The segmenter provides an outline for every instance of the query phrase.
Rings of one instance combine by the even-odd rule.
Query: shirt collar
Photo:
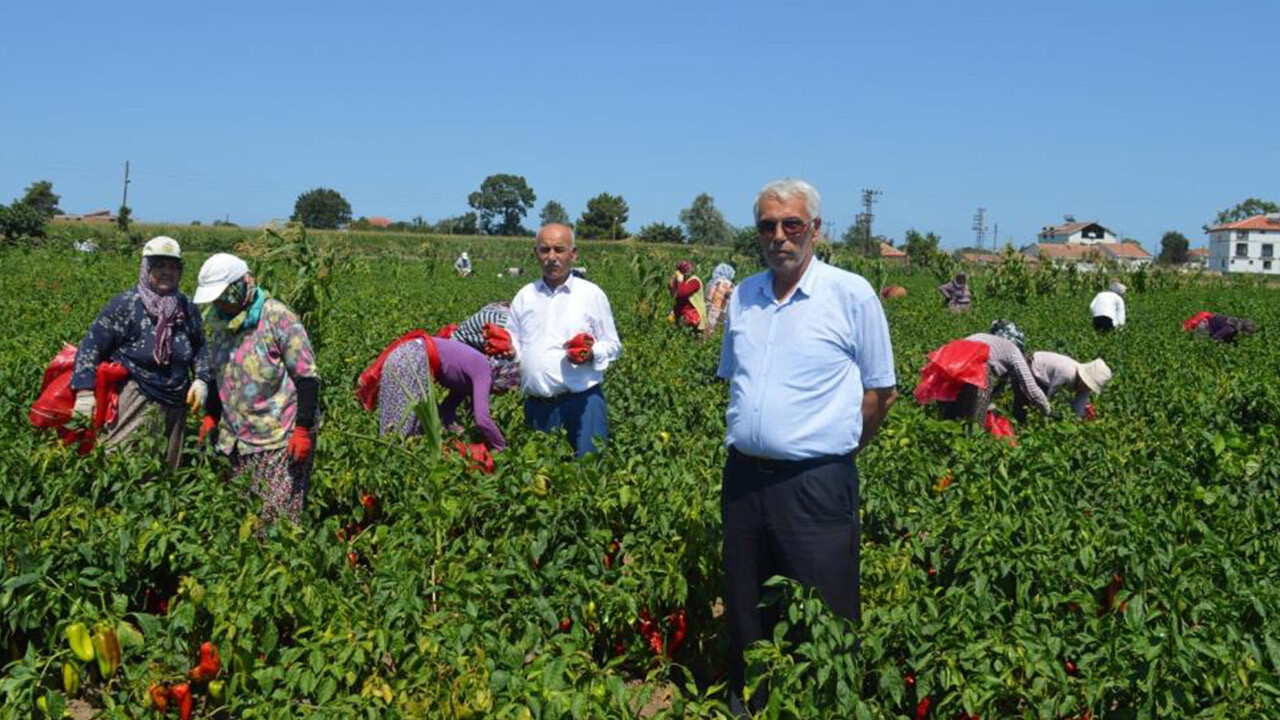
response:
[[[576,276],[570,273],[569,277],[559,286],[553,291],[546,283],[544,278],[539,278],[536,285],[540,292],[547,295],[552,295],[556,292],[562,292],[571,293]]]
[[[805,271],[788,302],[796,299],[797,293],[807,298],[812,296],[820,266],[825,264],[815,255],[811,259]],[[773,271],[769,270],[766,274],[766,282],[761,285],[761,292],[767,301],[772,302],[776,301],[773,290]]]

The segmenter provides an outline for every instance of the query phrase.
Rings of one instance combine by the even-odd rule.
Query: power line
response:
[[[873,237],[872,230],[874,215],[872,208],[882,194],[880,189],[863,188],[862,193],[862,200],[863,212],[858,215],[857,224],[861,229],[861,233],[864,244],[864,251],[870,254],[873,243]]]
[[[976,244],[979,251],[983,249],[985,241],[987,228],[985,222],[986,207],[979,207],[976,212],[974,217],[972,229],[974,230],[976,239]]]

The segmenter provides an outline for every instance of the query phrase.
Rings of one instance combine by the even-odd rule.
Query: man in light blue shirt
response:
[[[773,621],[758,609],[765,579],[780,574],[817,589],[836,614],[856,620],[860,613],[858,481],[853,455],[872,440],[896,397],[892,350],[887,322],[876,292],[864,278],[826,264],[813,256],[822,221],[819,193],[806,182],[788,179],[767,184],[758,194],[754,208],[760,246],[770,270],[745,279],[730,299],[718,375],[730,382],[726,443],[730,452],[723,476],[722,505],[726,609],[733,641],[732,698],[736,713],[743,680],[741,652],[754,641],[770,636]]]

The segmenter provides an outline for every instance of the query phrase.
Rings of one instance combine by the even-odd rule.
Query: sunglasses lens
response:
[[[759,233],[765,235],[771,235],[775,233],[778,224],[776,220],[762,220],[757,222],[757,228]]]
[[[782,221],[782,225],[785,232],[792,234],[800,232],[805,227],[806,223],[802,220],[798,218],[787,218]]]

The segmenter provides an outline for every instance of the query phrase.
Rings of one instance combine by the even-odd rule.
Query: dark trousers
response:
[[[858,477],[852,456],[838,456],[798,462],[754,460],[732,449],[723,474],[722,504],[725,605],[731,636],[731,690],[741,692],[744,673],[742,651],[753,642],[770,636],[777,614],[757,608],[763,595],[763,583],[775,574],[791,578],[805,586],[817,588],[831,609],[839,616],[855,620],[860,617],[860,542]]]
[[[1113,322],[1111,318],[1104,316],[1094,316],[1092,319],[1094,329],[1100,332],[1107,332],[1113,330]]]
[[[598,385],[580,393],[569,393],[550,398],[526,397],[524,405],[525,418],[528,426],[544,432],[549,432],[562,427],[566,430],[569,441],[578,457],[598,450],[598,446],[603,446],[608,439],[607,409],[602,389]]]

